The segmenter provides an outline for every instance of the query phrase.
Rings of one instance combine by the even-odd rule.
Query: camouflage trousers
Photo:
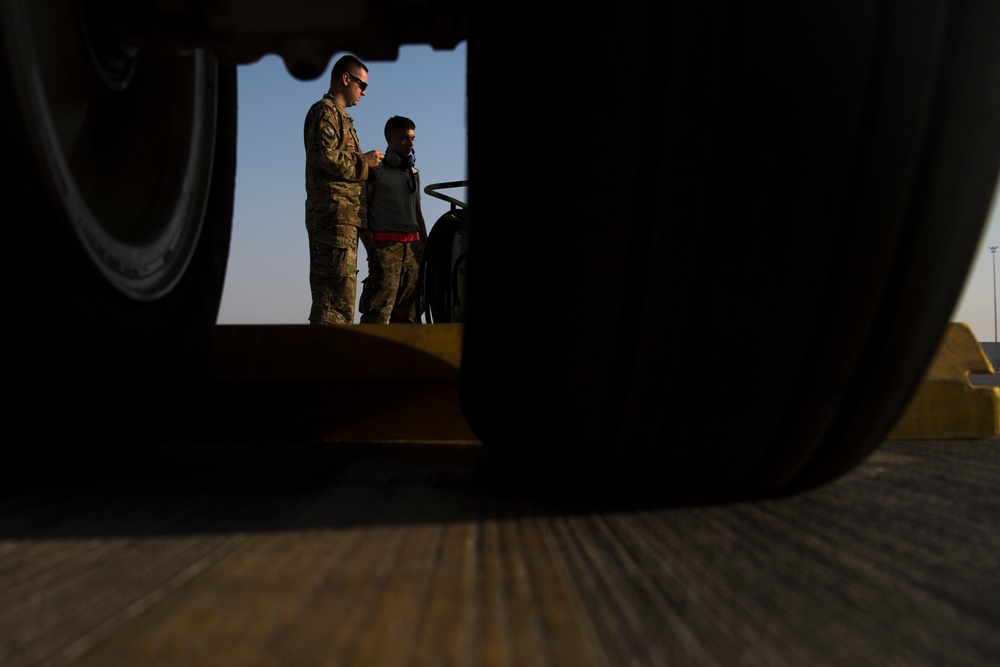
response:
[[[406,243],[391,241],[376,241],[368,259],[369,276],[364,279],[359,306],[362,323],[418,323],[417,303],[419,292],[419,275],[424,246],[422,240]]]
[[[312,304],[309,318],[310,324],[353,324],[356,298],[358,228],[350,225],[336,225],[336,233],[310,233],[310,268],[309,279],[312,297]]]

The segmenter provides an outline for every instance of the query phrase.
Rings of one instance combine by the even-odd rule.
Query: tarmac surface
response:
[[[809,493],[760,501],[696,506],[620,505],[526,496],[489,477],[478,443],[248,444],[177,444],[157,454],[149,464],[111,474],[5,487],[0,497],[0,663],[3,667],[290,666],[541,666],[982,667],[1000,664],[1000,438],[966,440],[889,440],[845,477]]]

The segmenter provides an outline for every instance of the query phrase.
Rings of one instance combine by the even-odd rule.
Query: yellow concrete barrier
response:
[[[970,328],[965,323],[950,323],[936,355],[923,381],[907,409],[891,431],[889,439],[954,439],[991,437],[1000,434],[1000,388],[993,386],[972,386],[969,380],[970,373],[993,375],[994,369]]]
[[[476,437],[460,409],[457,385],[462,345],[462,324],[444,324],[316,326],[304,325],[219,325],[214,332],[213,352],[205,373],[175,434],[178,439],[352,441],[476,441]]]
[[[306,325],[221,325],[216,327],[213,355],[176,435],[181,439],[353,441],[434,440],[472,442],[477,438],[465,420],[459,403],[457,381],[461,355],[462,324],[356,325],[337,327],[318,327]],[[890,434],[891,439],[979,438],[1000,435],[1000,387],[970,385],[969,373],[993,374],[994,370],[968,325],[952,322],[920,388]]]

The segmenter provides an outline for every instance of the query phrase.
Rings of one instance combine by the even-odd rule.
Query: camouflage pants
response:
[[[356,294],[358,228],[348,225],[337,225],[336,233],[310,234],[310,271],[309,276],[312,298],[312,305],[309,317],[310,324],[353,324]]]
[[[424,245],[422,241],[406,243],[391,241],[376,242],[368,260],[369,276],[364,280],[359,306],[362,323],[415,323],[420,321],[417,306],[419,274]]]

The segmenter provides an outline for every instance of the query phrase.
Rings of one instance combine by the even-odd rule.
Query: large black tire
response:
[[[442,214],[431,228],[425,246],[418,283],[418,296],[417,313],[424,323],[446,323],[461,322],[462,297],[459,277],[464,259],[464,255],[455,256],[455,237],[461,234],[467,215],[466,209],[459,208]]]
[[[552,491],[630,490],[687,501],[770,496],[804,491],[837,478],[863,460],[887,435],[921,381],[953,312],[981,235],[1000,166],[1000,4],[993,0],[868,2],[835,0],[663,0],[577,7],[563,31],[538,19],[534,4],[516,1],[474,23],[469,41],[469,114],[470,242],[460,395],[466,417],[500,466],[540,480]],[[532,45],[511,54],[511,43]]]
[[[98,18],[76,14],[77,3],[36,3],[31,0],[15,0],[0,7],[0,79],[4,169],[3,194],[8,217],[9,265],[17,269],[8,279],[8,346],[15,359],[7,407],[17,439],[7,438],[5,459],[44,456],[49,461],[103,460],[109,455],[136,455],[167,437],[206,359],[222,293],[230,241],[236,165],[236,71],[202,50],[182,55],[116,53]]]

